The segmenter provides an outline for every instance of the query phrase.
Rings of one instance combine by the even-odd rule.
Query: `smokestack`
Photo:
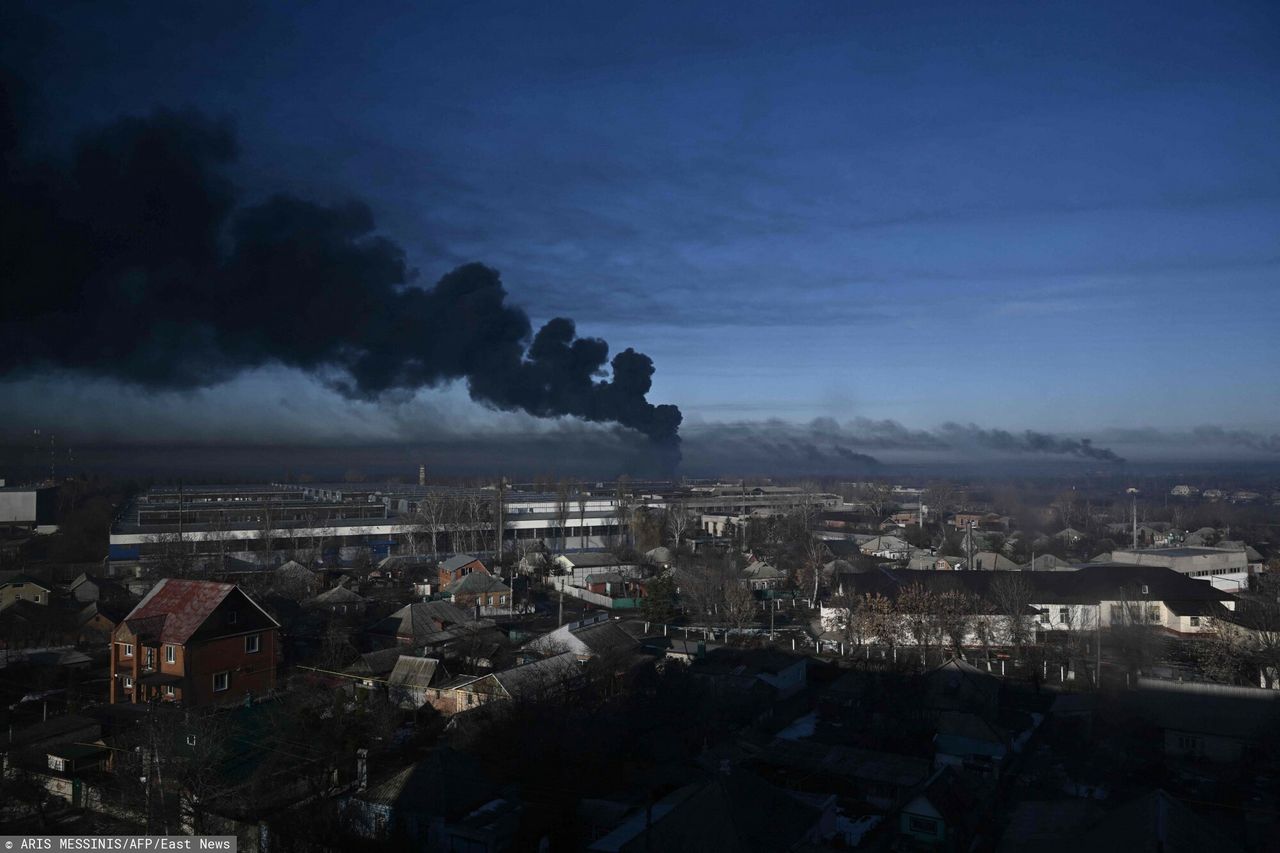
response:
[[[367,789],[368,781],[368,750],[365,748],[359,748],[356,753],[357,759],[357,790],[362,792]]]
[[[426,486],[426,471],[425,464],[420,464],[418,474],[418,486]]]

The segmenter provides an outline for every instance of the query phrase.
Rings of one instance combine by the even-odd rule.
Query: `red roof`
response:
[[[194,580],[185,580],[167,578],[159,581],[124,620],[132,633],[149,635],[165,643],[184,644],[214,611],[237,587],[233,584]]]

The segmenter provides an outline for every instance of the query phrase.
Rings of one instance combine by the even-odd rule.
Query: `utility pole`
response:
[[[973,551],[973,522],[969,521],[967,526],[966,535],[967,569],[970,571],[974,570]]]
[[[1132,498],[1132,546],[1135,551],[1138,547],[1138,532],[1136,502],[1136,496],[1138,492],[1137,488],[1131,487],[1127,490]]]

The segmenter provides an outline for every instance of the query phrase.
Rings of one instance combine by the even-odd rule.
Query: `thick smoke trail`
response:
[[[676,406],[648,403],[654,364],[648,356],[628,348],[610,358],[606,341],[578,336],[572,319],[554,318],[535,333],[526,313],[509,302],[497,271],[477,263],[456,268],[432,287],[419,286],[400,246],[376,234],[373,215],[361,202],[329,207],[285,194],[245,206],[226,174],[238,151],[231,128],[194,112],[159,111],[147,117],[122,119],[78,138],[66,165],[26,158],[11,80],[2,80],[0,265],[8,298],[0,323],[0,375],[27,375],[60,370],[114,379],[157,391],[213,386],[252,368],[279,363],[311,373],[349,397],[370,399],[462,379],[476,401],[540,416],[573,415],[588,421],[619,423],[674,451],[682,415]]]
[[[1241,429],[1227,429],[1217,426],[1200,426],[1191,431],[1193,440],[1199,443],[1240,448],[1271,454],[1280,454],[1280,434],[1269,435]]]
[[[1094,447],[1090,439],[1061,438],[1029,430],[1017,434],[998,429],[984,429],[973,424],[963,425],[948,421],[937,430],[943,438],[955,444],[973,446],[1002,452],[1017,453],[1066,455],[1122,464],[1125,460],[1109,449]]]

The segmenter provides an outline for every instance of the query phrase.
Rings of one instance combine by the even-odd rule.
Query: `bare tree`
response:
[[[665,525],[672,541],[673,549],[679,550],[683,539],[693,520],[693,515],[690,511],[688,502],[682,498],[676,498],[667,506]]]
[[[633,497],[629,477],[624,475],[619,477],[616,484],[615,499],[615,517],[617,522],[618,530],[615,546],[620,548],[625,545],[627,532],[630,523],[633,506]]]
[[[587,492],[585,491],[583,483],[579,482],[576,488],[576,503],[578,511],[580,546],[580,550],[586,550],[587,546],[587,536],[586,513],[589,498]]]
[[[568,481],[562,479],[556,485],[556,497],[554,510],[561,551],[567,550],[567,523],[571,514],[571,487]]]
[[[873,638],[892,648],[897,646],[902,636],[902,624],[893,601],[878,593],[864,594],[859,611],[863,616],[863,622],[868,639]]]
[[[949,590],[938,596],[938,621],[942,636],[950,642],[955,657],[963,658],[963,647],[966,639],[973,628],[976,603],[972,596],[960,590]]]
[[[1030,638],[1032,630],[1029,611],[1033,603],[1034,591],[1029,581],[1020,572],[1000,571],[993,577],[989,590],[993,602],[1002,615],[1008,638],[1019,655]]]
[[[878,482],[867,482],[859,490],[858,499],[874,513],[878,520],[883,519],[888,507],[893,504],[893,490],[891,484]]]
[[[723,588],[723,616],[727,624],[737,632],[741,632],[747,626],[754,623],[759,607],[749,583],[741,576],[730,577]]]
[[[896,602],[896,606],[908,635],[921,650],[922,658],[927,662],[929,651],[938,632],[938,619],[939,603],[938,598],[931,590],[919,583],[913,583],[900,592]]]
[[[822,578],[823,567],[830,557],[830,552],[825,542],[815,537],[811,537],[806,544],[804,557],[800,567],[799,578],[803,589],[808,596],[810,607],[816,607]]]

